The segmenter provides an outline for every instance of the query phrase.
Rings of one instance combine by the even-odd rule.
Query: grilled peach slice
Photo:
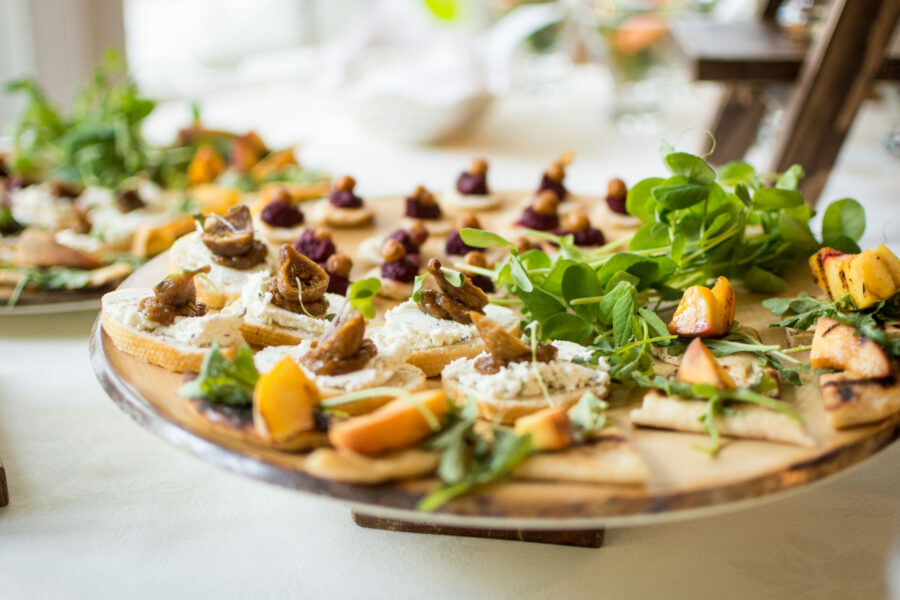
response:
[[[515,421],[514,431],[518,435],[530,435],[532,449],[539,451],[556,451],[564,449],[570,446],[572,442],[572,426],[565,406],[556,406],[544,409],[529,415],[521,417]]]
[[[268,373],[260,376],[254,389],[253,400],[253,423],[258,433],[263,437],[281,443],[288,441],[296,435],[314,428],[314,408],[322,400],[317,387],[290,357],[285,357]]]
[[[720,337],[726,334],[733,324],[735,313],[735,297],[733,288],[727,278],[719,276],[712,290],[704,286],[692,286],[686,289],[668,327],[670,333],[687,337]]]
[[[676,379],[691,384],[708,384],[720,389],[735,390],[736,386],[733,380],[724,368],[718,362],[707,347],[703,343],[700,338],[694,338],[688,346],[676,373]]]
[[[884,351],[870,339],[857,333],[855,328],[828,318],[820,318],[814,334],[810,356],[810,363],[813,368],[831,368],[853,372],[868,378],[876,378],[887,377],[890,373],[890,363]]]
[[[213,182],[225,171],[226,165],[224,160],[212,146],[204,145],[197,150],[188,167],[187,175],[190,184],[194,185]]]
[[[432,422],[443,423],[446,418],[449,405],[443,390],[437,389],[420,392],[407,397],[397,399],[368,414],[337,423],[330,428],[328,436],[333,447],[367,455],[373,455],[389,450],[408,447],[421,441],[433,433]]]
[[[900,286],[900,259],[892,251],[882,244],[882,245],[868,251],[874,255],[876,259],[884,263],[892,275],[894,282],[897,286]]]
[[[894,295],[900,288],[900,260],[884,245],[857,254],[843,254],[831,248],[823,248],[809,259],[815,282],[834,300],[849,294],[857,308],[861,309]]]

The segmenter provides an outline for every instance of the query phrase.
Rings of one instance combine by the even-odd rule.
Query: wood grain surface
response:
[[[806,485],[853,466],[887,446],[900,435],[900,418],[836,433],[827,426],[817,384],[811,380],[800,389],[787,386],[784,396],[805,418],[808,432],[817,441],[814,449],[745,439],[726,441],[717,459],[695,448],[708,442],[707,436],[630,427],[628,411],[640,401],[640,393],[616,385],[609,400],[611,421],[626,432],[649,465],[651,474],[646,486],[622,486],[510,480],[448,503],[433,516],[415,512],[416,502],[439,482],[434,479],[406,481],[376,486],[351,485],[318,479],[304,472],[304,456],[253,445],[234,435],[215,430],[189,410],[188,402],[175,395],[181,376],[142,362],[117,350],[96,323],[91,342],[92,365],[98,378],[113,401],[142,426],[211,463],[245,475],[287,487],[351,502],[357,511],[377,517],[498,529],[597,529],[607,525],[638,524],[683,518],[745,506],[748,501]],[[360,240],[377,232],[384,234],[399,223],[400,198],[371,201],[378,207],[378,221],[372,230],[334,233],[339,250],[355,249]],[[759,303],[764,297],[738,291],[738,321],[761,330],[763,341],[784,343],[783,332],[766,327],[773,318]],[[505,207],[483,218],[482,225],[503,233],[518,214],[525,194],[509,196]],[[149,262],[122,285],[148,287],[166,275],[166,255]],[[790,280],[789,294],[813,290],[808,273],[801,269]],[[605,221],[605,203],[595,198],[578,200],[592,212],[593,221]],[[610,239],[628,232],[604,227]]]

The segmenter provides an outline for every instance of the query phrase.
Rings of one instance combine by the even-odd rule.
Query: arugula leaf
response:
[[[372,304],[375,294],[381,289],[381,281],[377,278],[372,277],[353,282],[348,286],[347,295],[347,299],[351,306],[359,310],[365,318],[372,319],[375,315],[375,310]]]
[[[259,375],[254,363],[252,351],[246,343],[241,344],[234,359],[228,360],[219,349],[218,343],[214,342],[212,347],[205,356],[199,376],[193,380],[183,384],[175,394],[185,398],[203,398],[212,403],[233,406],[248,406],[252,405],[253,391]]]
[[[498,234],[492,232],[471,228],[464,228],[459,231],[462,241],[471,247],[484,248],[513,246],[515,245]]]
[[[651,193],[655,201],[664,208],[671,209],[681,209],[689,207],[704,201],[708,198],[710,192],[708,186],[691,183],[661,186],[653,188]]]

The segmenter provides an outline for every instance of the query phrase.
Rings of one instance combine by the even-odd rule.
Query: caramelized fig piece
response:
[[[377,353],[377,349],[372,341],[364,338],[365,332],[365,321],[362,315],[358,310],[354,310],[346,320],[338,324],[326,334],[317,344],[315,348],[307,358],[306,363],[318,375],[336,375],[348,373],[360,370]]]
[[[456,287],[446,280],[441,269],[441,264],[439,260],[434,258],[429,260],[427,267],[427,271],[431,274],[441,292],[446,295],[460,302],[472,310],[476,310],[480,312],[488,304],[489,300],[487,296],[481,289],[474,285],[469,277],[465,275],[465,281],[462,286]]]
[[[62,180],[58,180],[50,183],[49,190],[52,195],[59,198],[74,199],[78,198],[84,190],[84,187],[80,184]]]
[[[137,190],[133,189],[126,189],[118,192],[116,196],[116,205],[119,212],[123,214],[126,214],[146,206],[145,202],[141,198]]]
[[[231,209],[228,213],[223,216],[213,214],[207,217],[204,222],[204,232],[202,236],[202,241],[213,254],[226,257],[242,255],[251,251],[254,241],[251,216],[249,209],[244,204]]]
[[[557,355],[557,349],[553,345],[545,343],[538,344],[533,357],[530,346],[518,337],[507,331],[484,315],[473,311],[470,316],[478,331],[490,355],[479,357],[475,362],[475,366],[478,371],[485,374],[495,373],[501,368],[512,362],[531,361],[532,357],[539,362],[549,362],[555,359]]]
[[[304,302],[322,299],[327,289],[328,281],[328,275],[319,265],[300,253],[289,244],[285,244],[279,249],[277,279],[277,287],[280,294],[294,298],[298,297]],[[298,289],[298,280],[301,287]]]
[[[196,270],[185,272],[171,276],[158,283],[154,288],[154,296],[143,299],[139,305],[139,310],[146,315],[149,320],[157,322],[163,325],[171,325],[177,316],[203,316],[208,311],[205,304],[196,302],[196,288],[194,282],[194,277],[199,274],[209,272],[210,266],[206,265]]]

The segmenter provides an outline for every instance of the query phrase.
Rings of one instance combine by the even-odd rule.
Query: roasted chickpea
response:
[[[480,229],[481,227],[480,223],[477,217],[474,213],[463,213],[459,218],[457,222],[457,229],[470,228]]]
[[[563,228],[568,231],[583,231],[590,228],[590,222],[587,216],[583,213],[579,211],[575,211],[565,216],[563,220]]]
[[[552,215],[556,214],[559,201],[557,194],[551,190],[544,190],[538,195],[533,204],[533,210],[537,213],[543,215]]]
[[[409,229],[410,239],[418,248],[427,240],[429,233],[427,229],[423,223],[419,221],[415,221]]]
[[[477,251],[470,251],[464,256],[464,260],[465,264],[472,266],[483,268],[487,268],[488,266],[487,260],[483,252]]]
[[[314,236],[319,240],[330,240],[332,236],[330,230],[323,228],[317,228],[314,232]]]
[[[326,262],[326,271],[334,275],[345,278],[349,277],[352,267],[352,260],[347,255],[336,253],[329,257]]]
[[[355,188],[356,182],[354,178],[348,175],[345,175],[339,178],[335,184],[335,189],[345,191],[351,191]]]
[[[396,240],[389,238],[384,243],[381,250],[381,257],[387,262],[395,262],[403,259],[407,255],[401,243]]]
[[[470,168],[469,173],[473,175],[485,175],[488,170],[488,164],[486,160],[482,158],[475,158],[472,162]]]
[[[608,196],[617,197],[623,197],[627,195],[627,187],[623,180],[618,178],[612,178],[608,183]]]

